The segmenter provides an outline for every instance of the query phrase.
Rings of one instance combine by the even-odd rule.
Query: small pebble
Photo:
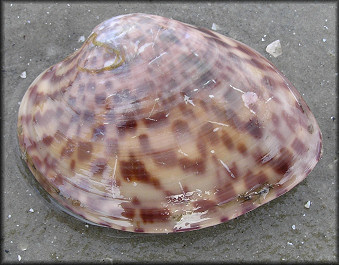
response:
[[[324,42],[326,42],[326,39],[324,38],[321,40]]]
[[[296,226],[294,225],[292,225],[292,229],[295,230],[296,228]]]
[[[24,79],[25,79],[27,75],[26,76],[26,71],[25,71],[21,73],[20,77]]]
[[[21,257],[22,256],[18,255],[18,261],[21,261]]]
[[[33,212],[32,213],[35,211],[31,208],[30,207],[29,212]]]
[[[86,224],[85,227],[88,228],[89,226],[90,225]]]
[[[311,201],[308,201],[305,205],[304,204],[305,208],[309,209],[311,204]]]
[[[331,116],[331,120],[334,121],[335,121],[335,117],[333,116]]]

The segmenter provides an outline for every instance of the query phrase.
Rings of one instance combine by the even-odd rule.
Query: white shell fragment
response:
[[[78,42],[84,42],[85,40],[85,35],[84,37],[83,35],[79,37]]]
[[[21,73],[20,77],[24,79],[25,79],[27,75],[26,76],[26,71],[25,71]]]
[[[214,23],[213,22],[211,29],[216,31],[221,29],[222,28],[218,25]]]
[[[277,57],[281,55],[282,54],[282,50],[280,40],[277,40],[269,44],[266,48],[266,52],[267,52],[271,55],[275,57]]]

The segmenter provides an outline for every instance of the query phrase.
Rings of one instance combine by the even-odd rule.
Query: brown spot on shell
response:
[[[48,146],[53,142],[53,137],[51,136],[47,136],[43,137],[43,140],[42,140],[45,145]]]
[[[219,39],[219,36],[217,35],[211,31],[205,28],[201,27],[197,27],[196,29],[204,33],[209,35],[210,36],[214,38]]]
[[[62,184],[64,183],[64,179],[62,175],[60,174],[58,174],[54,177],[53,182],[55,186],[63,185]]]
[[[218,205],[221,205],[231,201],[232,200],[237,196],[232,184],[233,183],[227,182],[215,190],[215,194],[217,201]]]
[[[48,155],[44,158],[43,162],[45,167],[45,171],[46,173],[50,170],[54,170],[57,164],[57,160],[56,159],[52,157],[47,154]]]
[[[300,139],[296,138],[295,138],[292,144],[292,148],[296,151],[297,154],[302,155],[307,151],[307,149],[303,142]]]
[[[200,105],[204,110],[206,113],[208,111],[208,107],[206,102],[204,100],[200,99],[199,101],[198,99],[198,102]]]
[[[147,154],[148,153],[152,151],[152,149],[150,143],[149,138],[147,134],[142,134],[138,137],[139,139],[140,145],[143,152]]]
[[[230,150],[232,150],[234,147],[233,141],[232,139],[227,132],[224,131],[221,136],[221,139],[224,145]]]
[[[167,116],[166,112],[162,111],[155,113],[148,117],[144,119],[143,120],[143,121],[146,126],[151,128],[156,127],[163,126],[167,124],[168,122]]]
[[[281,148],[279,154],[280,152],[280,155],[275,157],[270,162],[270,164],[276,172],[283,176],[289,169],[293,164],[292,165],[293,158],[293,154],[286,148]]]
[[[261,126],[258,120],[259,119],[250,119],[249,122],[246,123],[244,127],[244,129],[250,133],[251,135],[257,139],[258,139],[262,138],[263,134],[263,131]]]
[[[114,124],[115,122],[115,114],[113,109],[111,109],[107,111],[104,116],[105,122],[105,123],[110,124]]]
[[[205,141],[200,141],[196,143],[197,149],[200,154],[201,157],[206,157],[207,152],[207,148],[205,143],[203,142]]]
[[[220,222],[223,223],[228,221],[230,219],[226,216],[224,216],[220,218]]]
[[[135,196],[136,197],[133,197],[131,202],[133,203],[131,204],[138,206],[136,205],[140,205],[140,200]]]
[[[239,176],[239,170],[236,162],[234,160],[229,168],[231,172],[232,172],[234,177],[237,178],[235,177]]]
[[[32,115],[30,114],[26,114],[28,115],[24,115],[20,118],[22,119],[22,123],[28,125],[31,121],[32,119]]]
[[[277,114],[273,112],[271,115],[271,119],[273,123],[275,126],[276,127],[278,127],[280,123],[280,119]]]
[[[267,155],[267,151],[266,153],[260,146],[257,146],[251,153],[251,154],[256,162],[260,162],[261,163],[266,155]]]
[[[176,153],[172,150],[162,150],[157,152],[155,150],[152,154],[153,162],[159,166],[163,166],[168,167],[176,166],[178,162]]]
[[[101,175],[105,169],[107,165],[107,160],[103,158],[98,158],[100,159],[96,159],[93,163],[92,161],[91,170],[91,171],[94,175],[95,174]]]
[[[136,227],[134,230],[134,232],[139,233],[143,233],[144,231],[144,229],[140,227]]]
[[[134,117],[132,113],[125,113],[124,115],[123,113],[121,120],[118,122],[117,127],[119,135],[122,135],[128,132],[133,132],[135,131],[137,126],[137,122]]]
[[[93,133],[92,140],[96,141],[97,140],[104,139],[102,138],[106,135],[105,134],[106,129],[104,124],[101,124],[99,125],[93,129]]]
[[[96,104],[101,105],[105,104],[106,97],[106,93],[102,92],[95,95],[95,100]]]
[[[130,220],[132,220],[134,218],[135,214],[135,210],[133,206],[129,203],[124,202],[122,203],[121,204],[121,205],[124,210],[124,211],[120,214],[124,217]]]
[[[196,160],[192,160],[188,158],[181,158],[179,161],[179,163],[181,167],[184,171],[192,172],[196,174],[203,174],[205,171],[205,164],[204,160],[200,159]]]
[[[55,112],[53,110],[49,109],[43,114],[39,111],[35,114],[33,118],[34,122],[40,126],[46,126],[50,123],[53,118]]]
[[[61,107],[58,107],[56,113],[55,112],[55,117],[58,119],[63,115],[64,111]]]
[[[60,122],[58,127],[58,131],[63,134],[65,134],[68,130],[71,124],[72,123]]]
[[[124,179],[124,180],[128,182],[132,182],[132,181],[150,184],[156,186],[154,187],[159,187],[160,183],[158,179],[154,177],[152,177],[148,171],[146,169],[144,163],[136,159],[134,155],[130,155],[129,160],[127,161],[121,160],[119,166],[120,164],[120,169],[121,175]]]
[[[249,47],[244,45],[238,44],[236,48],[237,50],[242,52],[248,56],[253,58],[257,56],[257,52],[253,50],[253,49]]]
[[[296,101],[295,104],[296,108],[302,112],[303,113],[305,113],[304,107],[303,107],[302,103],[301,103],[298,101]]]
[[[247,148],[245,144],[243,143],[238,143],[237,148],[239,152],[243,155],[246,155],[247,153]]]
[[[271,91],[274,89],[275,85],[275,80],[269,76],[265,75],[262,79],[262,84],[263,86]]]
[[[79,142],[78,145],[77,152],[79,161],[89,160],[91,158],[92,154],[92,148],[93,150],[92,143],[90,142]]]
[[[42,161],[36,156],[32,156],[31,158],[33,162],[33,166],[37,169],[39,170],[40,169],[42,165]]]
[[[213,145],[217,144],[219,143],[219,139],[218,134],[213,131],[214,130],[214,126],[210,123],[208,122],[201,126],[199,130],[198,136],[201,140],[203,138],[208,142],[209,142]]]
[[[195,208],[195,212],[204,212],[208,210],[214,210],[212,209],[216,206],[216,202],[212,200],[200,200],[193,202],[193,204]]]
[[[247,190],[250,190],[254,188],[267,182],[268,178],[263,172],[259,172],[258,174],[254,174],[249,170],[248,170],[245,176],[245,182]]]
[[[284,110],[282,112],[282,116],[285,121],[285,122],[290,129],[291,131],[295,133],[297,125],[297,121],[293,116],[289,114]]]
[[[61,157],[68,157],[72,155],[75,150],[76,146],[76,144],[71,139],[67,139],[67,141],[64,147],[61,152]]]
[[[35,94],[35,98],[32,98],[33,101],[35,105],[39,105],[45,101],[47,97],[44,93],[40,92],[39,92]]]
[[[172,125],[172,128],[173,132],[178,136],[176,137],[180,137],[191,134],[190,133],[190,130],[188,125],[187,122],[186,122],[182,120],[175,120]]]
[[[263,71],[266,71],[267,67],[265,64],[259,61],[257,60],[259,59],[254,58],[250,58],[252,59],[247,60],[249,64],[251,64],[259,69]]]
[[[95,114],[93,111],[85,110],[83,113],[83,117],[82,115],[84,122],[85,122],[90,124],[94,122]],[[74,116],[71,118],[75,117],[77,116]]]
[[[227,43],[219,39],[220,38],[207,37],[207,39],[210,39],[214,41],[214,42],[222,47],[226,48],[227,49],[231,48],[231,46]]]
[[[106,140],[106,146],[105,144],[106,152],[107,156],[117,155],[118,153],[118,143],[117,139],[113,138],[109,138],[107,139]]]
[[[140,209],[140,216],[142,219],[144,223],[163,222],[165,222],[169,220],[170,214],[169,210],[165,208],[146,208],[144,209]]]
[[[72,159],[70,164],[70,168],[73,172],[74,171],[76,162],[74,161],[76,160]]]

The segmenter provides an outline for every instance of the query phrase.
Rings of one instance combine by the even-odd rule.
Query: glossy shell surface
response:
[[[219,224],[248,212],[290,190],[308,175],[320,159],[322,147],[320,130],[315,119],[308,106],[294,87],[268,60],[246,45],[212,31],[154,15],[140,14],[130,14],[112,18],[97,25],[81,48],[64,60],[41,73],[31,85],[21,101],[18,119],[18,133],[20,146],[23,156],[36,179],[53,198],[73,213],[97,224],[128,231],[152,233],[166,233],[192,230]]]

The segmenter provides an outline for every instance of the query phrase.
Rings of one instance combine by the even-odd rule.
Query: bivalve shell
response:
[[[296,89],[268,60],[246,45],[215,32],[159,16],[143,14],[129,14],[112,18],[98,25],[90,35],[81,48],[61,62],[52,66],[39,75],[28,89],[21,102],[18,120],[18,132],[20,148],[32,173],[46,191],[59,203],[78,216],[97,224],[127,231],[151,233],[164,233],[186,231],[212,226],[234,218],[254,209],[289,191],[309,174],[321,157],[321,132],[311,111]]]

